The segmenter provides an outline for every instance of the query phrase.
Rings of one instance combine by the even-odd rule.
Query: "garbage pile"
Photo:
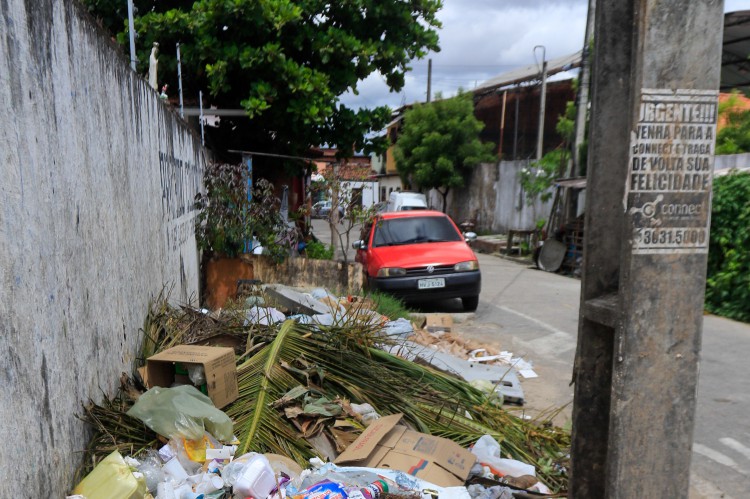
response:
[[[505,409],[498,400],[459,377],[390,352],[403,344],[407,327],[403,320],[392,321],[376,312],[377,303],[362,297],[337,297],[321,289],[308,294],[282,287],[260,286],[253,293],[221,311],[170,306],[165,295],[153,300],[144,324],[143,350],[133,373],[122,375],[118,395],[86,406],[82,418],[92,426],[93,434],[69,497],[93,499],[144,498],[170,499],[255,498],[325,499],[330,498],[472,498],[491,499],[535,496],[564,497],[570,435],[546,421],[528,421]]]

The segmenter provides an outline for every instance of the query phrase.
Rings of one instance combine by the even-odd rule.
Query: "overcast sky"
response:
[[[444,6],[438,16],[444,27],[439,31],[441,51],[413,63],[413,71],[407,75],[405,88],[399,93],[389,93],[381,75],[372,75],[359,85],[359,96],[347,95],[342,98],[343,103],[354,108],[387,105],[394,109],[402,105],[426,100],[428,58],[432,59],[432,96],[441,91],[444,96],[453,95],[459,87],[468,90],[487,80],[510,70],[541,62],[542,49],[537,49],[535,60],[534,46],[544,46],[546,61],[574,53],[582,48],[587,14],[588,0],[444,0]],[[725,12],[750,9],[750,0],[725,0]]]

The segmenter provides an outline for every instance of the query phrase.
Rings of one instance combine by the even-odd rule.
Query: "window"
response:
[[[373,247],[433,242],[461,241],[461,237],[447,217],[407,217],[380,221],[375,229]]]

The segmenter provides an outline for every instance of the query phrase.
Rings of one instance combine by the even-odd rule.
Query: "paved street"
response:
[[[461,330],[464,335],[486,341],[495,340],[503,348],[533,363],[540,378],[523,380],[522,385],[527,397],[526,409],[534,412],[571,402],[573,391],[569,385],[575,352],[580,284],[579,280],[541,271],[493,256],[479,255],[483,276],[483,290],[476,315],[464,324]],[[712,316],[705,316],[693,454],[691,498],[744,498],[750,495],[750,380],[750,325]],[[570,405],[555,422],[562,425],[570,415]]]
[[[555,420],[558,425],[569,424],[574,390],[570,385],[577,333],[580,280],[540,271],[528,266],[494,256],[478,254],[483,276],[483,288],[476,314],[463,314],[459,300],[444,301],[422,310],[452,312],[459,323],[456,327],[464,336],[498,346],[532,362],[538,378],[521,380],[527,402],[522,409],[532,415],[568,404]],[[693,454],[691,499],[710,498],[739,499],[750,496],[750,351],[750,325],[712,316],[705,316]],[[330,243],[330,234],[325,223],[314,221],[314,231],[323,242]],[[353,232],[352,239],[356,239],[359,231]]]

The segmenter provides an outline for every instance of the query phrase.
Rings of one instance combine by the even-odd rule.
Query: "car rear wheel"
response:
[[[467,297],[461,297],[463,307],[465,311],[469,311],[471,312],[476,310],[478,306],[479,300],[479,296],[471,296]]]

